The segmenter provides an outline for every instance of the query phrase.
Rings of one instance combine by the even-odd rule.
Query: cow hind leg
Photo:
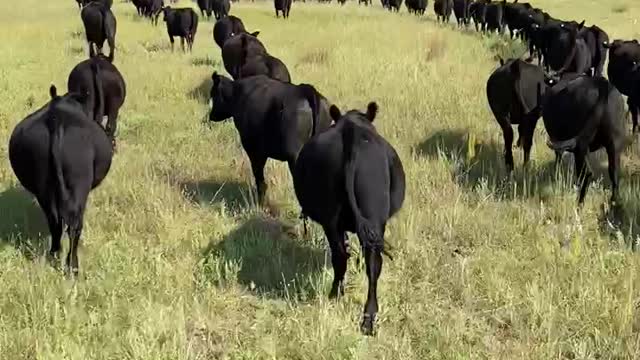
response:
[[[267,158],[263,156],[259,155],[250,155],[250,160],[254,177],[255,178],[258,200],[259,203],[262,207],[265,203],[265,198],[267,189],[267,185],[264,178],[264,169],[266,162]]]
[[[47,219],[49,229],[51,236],[51,245],[47,260],[56,268],[58,267],[59,255],[61,248],[61,240],[64,224],[60,215],[54,204],[49,201],[39,201]]]
[[[576,149],[574,154],[575,158],[575,170],[578,181],[580,183],[580,187],[578,201],[578,205],[580,208],[583,204],[591,181],[592,175],[586,163],[586,156],[589,149],[585,146],[581,146]]]
[[[69,251],[67,255],[65,271],[68,276],[77,277],[79,270],[78,256],[77,253],[78,247],[83,228],[83,223],[84,209],[86,202],[86,195],[82,201],[82,205],[78,207],[75,211],[71,211],[69,215],[68,233],[69,237],[70,245]]]
[[[377,288],[377,284],[381,273],[383,262],[381,253],[383,248],[383,241],[382,237],[379,239],[361,239],[364,252],[365,261],[368,280],[368,290],[367,299],[365,304],[361,328],[362,333],[366,335],[373,335],[376,316],[378,311]],[[380,232],[380,236],[383,236],[384,230]]]
[[[339,230],[335,224],[324,227],[324,230],[331,249],[331,257],[334,273],[334,277],[330,293],[329,294],[329,298],[334,298],[344,295],[344,279],[347,268],[348,253],[347,252],[345,240],[345,235],[344,231]]]
[[[521,144],[523,148],[524,155],[523,160],[523,166],[527,169],[530,159],[530,154],[533,142],[533,129],[529,129],[529,126],[523,126],[519,131],[519,137],[522,139]]]
[[[633,124],[632,131],[634,134],[637,132],[638,126],[638,116],[640,111],[640,107],[636,101],[630,97],[629,96],[627,103],[628,103],[629,111],[631,112],[632,124]]]
[[[512,150],[513,142],[513,130],[510,125],[508,121],[503,120],[499,122],[503,131],[504,144],[505,148],[504,152],[506,169],[508,174],[511,174],[514,168],[514,163]]]
[[[612,205],[615,205],[618,199],[619,177],[618,171],[620,163],[620,155],[615,146],[611,145],[606,147],[608,158],[608,171],[611,183],[612,193],[610,201]]]
[[[118,110],[113,110],[108,114],[108,118],[106,126],[106,132],[111,141],[113,147],[115,150],[116,144],[115,135],[117,128],[117,124]]]
[[[184,37],[180,37],[181,48],[182,52],[185,52],[185,39]]]

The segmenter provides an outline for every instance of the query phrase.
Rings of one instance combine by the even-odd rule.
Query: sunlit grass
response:
[[[232,13],[242,18],[249,30],[258,30],[270,53],[285,61],[295,81],[310,83],[343,109],[362,108],[373,99],[381,105],[376,127],[398,150],[407,172],[408,190],[404,208],[390,224],[386,235],[393,248],[395,261],[385,261],[379,289],[381,306],[378,337],[366,339],[359,334],[358,321],[366,295],[365,276],[356,245],[349,267],[346,297],[336,302],[325,298],[333,275],[323,234],[317,225],[305,236],[286,164],[268,163],[269,202],[278,215],[268,215],[256,207],[250,167],[231,122],[204,125],[211,72],[224,72],[219,51],[212,38],[212,23],[201,20],[193,54],[172,53],[164,28],[136,18],[132,4],[116,1],[114,8],[118,21],[116,64],[127,80],[128,96],[120,115],[118,152],[107,180],[91,195],[80,254],[81,278],[74,284],[41,260],[48,246],[48,230],[34,201],[18,185],[6,159],[0,169],[0,359],[201,359],[230,358],[326,359],[367,358],[406,359],[634,358],[638,356],[639,259],[630,249],[638,234],[640,184],[637,144],[629,148],[623,159],[621,225],[611,227],[609,209],[601,208],[609,197],[607,177],[595,183],[582,213],[575,213],[576,194],[566,173],[572,161],[567,157],[559,174],[552,167],[553,154],[546,147],[542,122],[538,123],[530,171],[522,170],[522,151],[515,151],[517,172],[512,183],[503,182],[502,136],[485,100],[485,82],[500,57],[519,56],[523,45],[435,24],[431,4],[426,18],[384,12],[377,2],[373,8],[295,2],[288,21],[274,19],[272,3],[233,3]],[[47,101],[50,83],[64,89],[69,70],[87,55],[82,26],[74,1],[0,1],[0,137],[8,139],[15,123]],[[610,12],[614,5],[602,1],[548,0],[533,2],[557,17],[597,23],[614,38],[634,36],[639,5],[630,0],[622,4],[627,10]],[[601,177],[606,157],[599,153],[591,163]],[[2,141],[0,153],[7,154],[7,141]]]

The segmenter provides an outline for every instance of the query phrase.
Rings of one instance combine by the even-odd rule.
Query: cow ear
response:
[[[252,36],[257,37],[258,37],[258,36],[260,33],[260,31],[255,31],[249,34]]]
[[[378,106],[376,102],[370,102],[367,107],[367,110],[366,115],[370,122],[373,122],[377,114],[378,110]]]
[[[50,87],[49,92],[51,99],[53,99],[57,98],[57,90],[56,86],[52,84]]]
[[[582,22],[578,24],[578,29],[582,29],[584,27],[585,21],[584,19]]]
[[[330,116],[336,123],[342,116],[340,109],[335,105],[331,105],[330,110]]]

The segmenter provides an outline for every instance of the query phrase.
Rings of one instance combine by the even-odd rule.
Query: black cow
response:
[[[434,0],[434,11],[436,15],[438,21],[442,20],[442,22],[448,23],[453,10],[453,0]]]
[[[133,5],[136,7],[137,12],[139,16],[143,16],[146,12],[151,0],[132,0]]]
[[[213,0],[197,0],[197,3],[199,8],[201,12],[202,17],[205,18],[210,19],[211,15],[213,11]]]
[[[279,17],[279,12],[282,12],[282,15],[284,19],[288,18],[290,10],[292,4],[292,0],[274,0],[274,5],[276,16],[277,17]]]
[[[538,9],[532,9],[527,16],[526,24],[522,31],[524,36],[527,40],[529,53],[529,62],[537,55],[538,63],[542,64],[544,40],[542,32],[542,28],[546,22],[550,17],[548,14]]]
[[[638,128],[638,116],[640,112],[640,96],[634,90],[638,80],[635,75],[640,61],[640,45],[637,40],[632,40],[628,41],[622,40],[616,40],[609,44],[604,46],[609,49],[608,75],[612,83],[620,92],[628,97],[627,102],[632,116],[633,132],[635,133]]]
[[[248,55],[249,50],[248,37],[244,35],[241,39],[242,53],[241,62],[238,68],[237,79],[258,75],[264,75],[283,82],[291,82],[290,74],[286,66],[281,60],[266,53],[253,56]]]
[[[505,162],[508,174],[513,171],[514,163],[512,151],[513,137],[512,125],[518,125],[519,137],[517,141],[517,146],[522,146],[524,153],[524,162],[525,168],[529,161],[531,148],[533,144],[533,137],[536,125],[541,113],[541,109],[538,103],[537,93],[538,87],[544,88],[544,73],[541,67],[529,64],[519,59],[510,59],[505,62],[500,58],[500,67],[493,72],[487,81],[486,92],[490,107],[503,133],[505,148]]]
[[[581,22],[577,28],[561,25],[555,28],[551,38],[548,38],[547,49],[545,55],[545,62],[551,69],[556,71],[560,75],[565,72],[591,74],[592,64],[592,54],[584,38],[579,36],[579,32],[582,30],[584,22]]]
[[[490,32],[497,32],[502,35],[504,32],[505,23],[504,22],[504,11],[506,0],[501,2],[493,2],[486,5],[486,12],[485,16],[486,26],[486,30]]]
[[[406,2],[406,6],[409,12],[410,13],[414,13],[417,15],[424,15],[425,12],[428,5],[428,0],[407,0]]]
[[[181,38],[181,46],[183,53],[185,50],[184,44],[185,38],[189,49],[191,53],[197,30],[198,24],[198,16],[192,8],[181,8],[173,9],[168,6],[162,9],[164,15],[163,18],[167,25],[168,34],[171,44],[172,52],[174,49],[174,37],[177,36]]]
[[[560,157],[563,151],[573,152],[575,159],[575,174],[581,183],[578,204],[582,205],[590,183],[592,175],[586,164],[585,160],[588,153],[605,147],[608,157],[608,170],[612,188],[611,202],[615,204],[618,194],[618,173],[620,165],[620,155],[623,149],[625,135],[624,116],[624,102],[621,93],[611,85],[606,78],[574,74],[565,74],[564,78],[547,89],[545,95],[541,98],[543,110],[542,114],[544,123],[549,139],[548,146],[556,152],[556,166],[560,161]]]
[[[86,116],[83,110],[84,95],[74,93],[58,96],[55,86],[50,86],[51,101],[21,121],[15,128],[10,139],[9,148],[9,157],[14,173],[22,185],[35,196],[47,219],[52,239],[49,255],[51,261],[56,265],[61,247],[61,237],[66,224],[70,241],[65,270],[68,274],[77,275],[79,267],[77,252],[83,226],[83,218],[89,192],[98,186],[106,176],[110,168],[112,156],[112,149],[108,139],[101,127]]]
[[[403,0],[382,0],[384,2],[386,1],[387,4],[386,8],[390,11],[400,12],[399,11],[403,2]]]
[[[113,4],[113,0],[76,0],[80,9],[92,2],[96,2],[101,3],[108,7],[109,9],[111,8]]]
[[[503,18],[504,22],[509,28],[510,37],[513,38],[517,34],[524,39],[524,33],[523,31],[529,23],[528,19],[533,9],[530,3],[518,3],[518,0],[516,0],[512,3],[508,3],[504,4],[503,13]]]
[[[473,18],[476,31],[480,31],[485,32],[486,28],[486,14],[487,6],[490,2],[490,0],[480,0],[473,2],[470,6],[470,14]]]
[[[108,7],[101,3],[94,1],[85,6],[81,12],[81,16],[85,29],[86,37],[89,47],[89,56],[93,57],[96,53],[101,54],[105,40],[107,41],[110,49],[109,58],[112,62],[114,58],[116,27],[116,18]],[[93,48],[95,44],[96,49]]]
[[[473,0],[453,0],[453,10],[458,26],[464,26],[462,25],[468,26],[470,19],[470,6]]]
[[[120,107],[123,105],[126,95],[126,87],[124,79],[116,67],[103,56],[98,56],[81,62],[74,67],[69,76],[67,85],[69,92],[73,93],[86,94],[85,108],[85,112],[89,118],[102,126],[103,117],[107,116],[106,132],[112,143],[115,149],[115,134],[117,127],[117,119]]]
[[[228,16],[230,9],[230,1],[228,0],[210,0],[212,3],[213,11],[216,19],[218,20],[224,17]]]
[[[335,297],[344,293],[344,279],[349,255],[346,239],[346,232],[357,233],[363,252],[369,285],[361,327],[363,334],[372,335],[378,309],[377,284],[382,268],[382,253],[386,253],[384,237],[387,221],[401,208],[405,194],[405,176],[402,164],[395,150],[376,130],[373,124],[377,111],[377,104],[369,103],[366,114],[353,109],[343,115],[337,107],[332,106],[330,111],[335,123],[329,130],[314,137],[303,147],[295,167],[294,176],[294,186],[303,214],[322,225],[330,246],[334,276],[330,297]]]
[[[606,32],[597,26],[595,25],[588,27],[584,27],[578,31],[577,36],[578,38],[583,40],[591,56],[591,76],[602,76],[607,54],[607,46],[609,42],[609,38]]]
[[[145,14],[149,17],[151,21],[154,26],[157,26],[160,13],[162,13],[162,9],[164,8],[164,1],[162,0],[150,0]]]
[[[282,82],[260,75],[233,81],[214,72],[212,76],[213,84],[211,91],[212,105],[210,121],[220,121],[233,117],[234,123],[239,133],[242,145],[250,160],[255,180],[260,204],[264,204],[267,186],[264,180],[264,167],[268,158],[287,162],[292,173],[294,164],[302,147],[313,134],[321,132],[328,128],[331,122],[328,112],[327,100],[308,84],[295,85]]]
[[[225,42],[230,38],[236,35],[246,32],[243,22],[238,18],[234,16],[226,16],[217,21],[216,22],[213,29],[213,34],[214,40],[218,46],[222,49]]]
[[[260,32],[255,32],[251,34],[245,32],[230,38],[224,43],[222,50],[222,58],[226,71],[235,79],[239,79],[239,68],[246,62],[245,59],[255,57],[259,55],[267,55],[267,50],[257,37]]]

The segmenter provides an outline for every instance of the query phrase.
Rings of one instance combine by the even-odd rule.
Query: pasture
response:
[[[205,124],[212,71],[224,73],[219,50],[212,39],[212,22],[201,19],[192,54],[172,53],[163,22],[157,28],[137,16],[133,5],[116,0],[113,9],[118,21],[116,64],[127,82],[127,98],[119,117],[118,147],[109,176],[90,197],[80,251],[81,274],[77,281],[67,279],[44,261],[49,239],[46,222],[33,198],[17,182],[6,155],[9,136],[16,123],[49,100],[48,89],[53,82],[64,93],[69,70],[88,55],[82,25],[75,1],[3,0],[0,5],[0,152],[0,359],[471,359],[550,359],[637,358],[640,351],[640,259],[633,249],[640,238],[640,154],[637,137],[622,156],[621,209],[607,209],[608,185],[600,152],[590,160],[598,178],[581,212],[575,212],[576,196],[569,176],[555,173],[542,122],[538,122],[529,172],[522,171],[522,151],[515,150],[516,170],[513,182],[505,186],[502,134],[488,107],[485,92],[486,79],[497,64],[497,57],[521,56],[524,46],[496,36],[484,37],[472,31],[435,23],[432,0],[425,17],[385,12],[377,0],[372,8],[335,4],[293,3],[290,20],[275,19],[272,2],[232,3],[231,14],[241,17],[249,31],[257,30],[270,53],[287,63],[294,83],[310,83],[342,109],[364,109],[370,100],[380,105],[376,128],[400,153],[407,176],[407,196],[402,211],[390,221],[387,234],[394,260],[385,260],[379,284],[380,310],[376,337],[362,337],[357,326],[365,299],[366,279],[356,245],[352,249],[344,298],[334,301],[327,298],[333,275],[328,247],[321,228],[312,223],[305,235],[287,165],[270,161],[267,166],[269,211],[256,207],[252,173],[232,122]],[[633,1],[531,0],[532,4],[560,18],[598,24],[613,38],[640,38],[640,5]],[[183,0],[177,5],[196,6],[191,1]],[[563,168],[570,169],[567,155]]]

